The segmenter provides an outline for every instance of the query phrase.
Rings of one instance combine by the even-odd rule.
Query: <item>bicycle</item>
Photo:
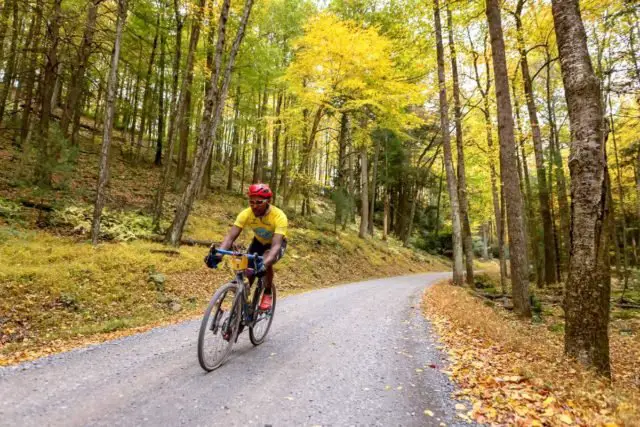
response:
[[[219,288],[214,295],[204,313],[200,328],[198,342],[198,357],[201,367],[206,371],[212,371],[221,366],[229,355],[232,347],[245,327],[248,327],[250,340],[255,347],[263,343],[272,323],[276,302],[276,289],[272,283],[272,305],[270,309],[265,311],[258,308],[264,289],[264,277],[258,277],[252,300],[248,299],[251,285],[248,280],[246,272],[251,262],[256,272],[263,261],[263,257],[256,255],[217,249],[217,254],[231,256],[231,267],[235,274],[235,279]],[[213,343],[213,351],[209,349],[208,343]]]

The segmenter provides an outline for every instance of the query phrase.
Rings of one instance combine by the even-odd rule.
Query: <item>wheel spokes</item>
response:
[[[208,320],[207,331],[204,337],[204,353],[207,365],[212,366],[218,365],[226,356],[232,344],[232,338],[236,321],[236,310],[233,310],[233,303],[236,299],[237,293],[235,289],[229,289],[220,297],[214,306]]]

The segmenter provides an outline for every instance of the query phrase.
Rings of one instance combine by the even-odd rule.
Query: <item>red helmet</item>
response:
[[[257,184],[253,184],[249,186],[248,193],[248,197],[260,197],[266,199],[272,198],[273,194],[270,188],[267,184],[259,183]]]

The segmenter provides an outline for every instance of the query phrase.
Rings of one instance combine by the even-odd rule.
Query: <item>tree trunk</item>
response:
[[[600,83],[594,74],[587,46],[587,39],[581,18],[578,0],[552,0],[552,9],[566,99],[568,107],[572,142],[569,163],[571,178],[571,254],[564,306],[566,323],[565,342],[565,352],[583,363],[594,367],[605,376],[610,376],[608,327],[610,307],[610,278],[608,254],[607,224],[609,207],[607,201],[607,166],[603,127],[603,109],[600,92]]]
[[[26,142],[29,130],[31,114],[33,110],[34,100],[33,92],[34,91],[38,65],[38,58],[41,52],[40,51],[41,30],[43,13],[43,0],[37,0],[35,7],[35,17],[29,30],[26,42],[27,49],[29,56],[28,64],[26,70],[24,100],[24,106],[21,119],[20,134],[20,143],[23,144]]]
[[[462,120],[457,60],[453,30],[453,23],[451,11],[449,5],[447,7],[447,15],[450,53],[451,57],[451,69],[453,80],[454,115],[455,119],[457,155],[457,178],[460,209],[460,215],[462,223],[462,230],[463,246],[466,270],[466,281],[468,285],[474,287],[473,256],[473,252],[472,237],[468,213],[469,207],[467,195],[462,126]]]
[[[359,237],[363,239],[367,238],[368,222],[369,218],[368,217],[369,212],[368,201],[368,162],[367,149],[365,144],[363,144],[360,149],[361,171],[361,180],[360,184],[361,190],[361,220],[359,232]]]
[[[275,113],[276,119],[274,128],[272,162],[272,169],[270,179],[270,187],[273,192],[273,200],[277,201],[277,179],[279,171],[279,152],[280,148],[279,145],[281,134],[282,121],[281,118],[281,110],[285,93],[281,92],[278,96]]]
[[[19,25],[20,32],[19,37],[15,45],[14,54],[15,55],[14,78],[17,83],[17,86],[12,96],[11,95],[13,105],[11,110],[12,116],[17,117],[18,112],[20,109],[20,102],[22,98],[22,93],[24,86],[24,65],[30,56],[24,51],[27,47],[28,31],[23,34],[24,27],[22,23],[28,20],[26,17],[21,17],[21,21]],[[14,132],[13,142],[16,143],[17,140],[17,136]],[[17,2],[15,6],[19,9]],[[35,19],[30,16],[31,21]],[[18,54],[19,49],[21,54],[19,56]]]
[[[96,26],[98,6],[104,0],[89,0],[87,14],[82,42],[75,62],[72,68],[72,74],[68,93],[62,114],[61,127],[62,132],[65,137],[69,137],[69,126],[73,121],[75,115],[81,114],[80,108],[82,94],[84,87],[84,78],[92,48]]]
[[[232,71],[237,54],[244,35],[247,23],[253,4],[253,0],[246,0],[236,37],[229,53],[225,70],[222,72],[222,59],[225,43],[226,28],[231,0],[224,0],[221,9],[218,27],[218,37],[210,89],[206,96],[204,112],[199,134],[196,154],[189,182],[178,203],[174,220],[166,235],[166,242],[176,246],[180,241],[186,221],[190,213],[204,170],[207,161],[211,155],[213,141],[226,99]]]
[[[347,144],[348,122],[349,118],[346,112],[342,112],[340,120],[340,131],[338,137],[338,160],[336,186],[335,190],[337,194],[336,197],[336,201],[335,212],[336,218],[335,222],[341,224],[343,230],[345,230],[347,218],[347,210],[346,201],[349,196],[347,189],[347,177],[346,156]]]
[[[188,156],[189,136],[194,110],[192,103],[192,83],[187,73],[184,80],[188,82],[184,99],[181,100],[182,104],[178,108],[183,110],[179,118],[176,118],[176,123],[179,141],[176,175],[176,184],[184,178],[188,161]]]
[[[346,188],[347,194],[351,200],[355,200],[356,186],[356,168],[354,164],[357,160],[356,156],[356,152],[353,145],[353,141],[351,133],[351,121],[349,116],[347,116],[346,127],[346,146],[348,151],[347,156],[347,177]],[[356,208],[350,209],[347,212],[347,220],[352,224],[355,220]],[[342,229],[346,230],[346,221]]]
[[[441,199],[443,187],[444,167],[445,169],[444,162],[443,158],[440,176],[438,189],[438,193],[436,209],[436,214],[435,225],[434,236],[437,238],[439,234],[440,224],[440,215]]]
[[[523,133],[518,96],[516,90],[516,75],[513,76],[512,89],[514,107],[516,130],[518,137],[518,147],[516,150],[516,158],[518,162],[518,170],[521,190],[523,197],[527,229],[525,236],[529,250],[530,261],[534,266],[535,276],[539,287],[542,287],[544,278],[543,267],[540,261],[542,258],[540,254],[541,247],[540,247],[535,218],[533,211],[527,159],[525,151],[525,137]]]
[[[385,133],[385,145],[384,149],[385,163],[385,171],[384,196],[383,230],[382,233],[382,240],[386,241],[388,237],[389,223],[389,212],[390,208],[389,193],[389,183],[388,172],[389,168],[388,163],[388,137]]]
[[[179,80],[181,64],[182,48],[182,32],[184,24],[184,20],[181,14],[181,5],[179,0],[173,0],[174,16],[176,26],[175,30],[176,34],[176,50],[172,66],[172,74],[171,97],[169,109],[170,114],[167,139],[168,145],[173,147],[172,142],[175,136],[174,134],[177,129],[175,122],[177,118],[177,107]],[[174,153],[169,153],[167,157],[172,157]]]
[[[143,142],[143,139],[145,131],[147,117],[149,114],[149,104],[152,92],[151,83],[158,41],[160,24],[160,18],[159,14],[156,21],[155,34],[152,45],[151,55],[149,61],[148,68],[145,77],[145,86],[141,114],[141,126],[138,135],[138,139],[136,147],[135,159],[140,161],[140,154]]]
[[[182,81],[179,97],[176,109],[176,117],[171,121],[168,137],[167,158],[163,166],[161,183],[156,194],[154,206],[154,215],[153,222],[155,230],[159,231],[160,220],[162,213],[164,197],[169,184],[171,173],[171,160],[174,150],[176,133],[180,128],[181,147],[184,141],[185,148],[188,140],[188,128],[189,118],[186,119],[187,123],[186,130],[183,124],[187,111],[190,110],[191,98],[191,88],[193,76],[193,70],[195,58],[195,52],[197,45],[202,19],[203,9],[205,4],[205,0],[200,0],[200,10],[195,14],[196,18],[192,26],[192,30],[189,48],[186,63],[186,74]],[[177,177],[180,178],[180,159],[179,157]],[[186,152],[184,152],[184,163],[183,168],[186,167]]]
[[[552,284],[556,282],[556,274],[555,255],[552,230],[553,223],[550,212],[550,205],[541,135],[534,97],[532,80],[530,75],[526,49],[524,43],[524,38],[521,19],[522,8],[525,0],[519,0],[517,5],[515,17],[516,17],[517,36],[520,53],[520,62],[526,99],[526,103],[530,121],[536,165],[540,214],[542,220],[543,230],[543,237],[544,257],[543,261],[544,271],[544,282],[547,284]]]
[[[415,217],[415,213],[418,202],[419,190],[419,183],[417,180],[414,184],[414,188],[412,192],[411,198],[411,202],[408,220],[407,226],[407,230],[403,238],[403,246],[408,247],[413,230],[413,222]]]
[[[19,6],[17,1],[14,1],[12,7],[13,11],[12,22],[12,33],[10,41],[10,52],[9,52],[7,64],[4,70],[4,76],[2,90],[0,93],[0,124],[1,126],[6,109],[6,105],[9,93],[11,92],[15,75],[17,51],[19,46],[18,38],[20,34],[20,28],[22,24],[19,14]],[[5,8],[9,8],[9,2],[5,2]]]
[[[142,64],[142,48],[138,53],[139,56],[137,66],[135,70],[136,79],[134,92],[133,109],[131,122],[131,126],[129,131],[130,137],[129,135],[130,141],[131,149],[133,149],[135,142],[135,136],[137,117],[138,108],[140,92],[140,84],[141,80],[139,71]]]
[[[483,244],[482,249],[482,257],[485,261],[489,259],[487,230],[488,226],[487,223],[483,223],[481,227],[482,229],[482,240]]]
[[[56,160],[51,158],[51,145],[49,139],[49,125],[51,118],[51,100],[53,93],[59,62],[58,55],[59,33],[62,16],[61,7],[61,0],[53,0],[52,9],[52,15],[47,27],[47,39],[49,45],[47,49],[46,60],[42,85],[40,103],[40,121],[38,125],[38,135],[39,155],[35,170],[35,179],[40,186],[51,187],[51,177],[52,171],[51,164]]]
[[[165,46],[166,42],[164,32],[161,35],[161,45],[159,79],[158,112],[158,125],[156,151],[154,162],[155,166],[161,166],[162,164],[163,136],[164,138],[164,104],[165,62]]]
[[[506,208],[510,247],[510,265],[514,311],[521,316],[531,317],[528,285],[528,260],[526,242],[524,234],[525,228],[523,217],[522,197],[519,184],[515,154],[514,124],[509,89],[508,73],[506,61],[503,34],[501,24],[501,14],[498,0],[487,0],[486,14],[488,22],[492,48],[496,99],[497,99],[501,174],[505,196],[508,201]]]
[[[558,199],[561,234],[561,263],[563,272],[568,270],[570,234],[569,203],[567,196],[563,162],[559,144],[559,133],[557,127],[555,113],[555,103],[553,97],[551,86],[551,64],[547,68],[547,107],[549,119],[550,137],[550,143],[553,144],[555,174],[556,182],[556,190]],[[551,63],[551,53],[547,50],[546,58],[547,62]]]
[[[483,101],[482,111],[484,116],[488,151],[493,206],[496,223],[496,235],[498,243],[498,248],[500,271],[500,283],[503,294],[506,287],[506,282],[507,270],[504,243],[504,219],[505,214],[500,203],[500,197],[497,186],[498,176],[494,158],[495,151],[493,147],[492,123],[491,116],[489,94],[491,87],[491,71],[489,63],[489,57],[485,36],[484,43],[484,47],[485,77],[484,86],[481,80],[478,67],[478,54],[473,51],[473,64],[475,79]],[[489,230],[489,236],[492,237],[492,230]],[[528,179],[525,171],[526,182],[528,183]]]
[[[319,105],[314,116],[311,128],[308,133],[307,138],[303,145],[301,153],[301,158],[298,172],[300,176],[311,176],[310,169],[311,156],[313,149],[320,122],[323,116],[325,110],[323,105]],[[293,184],[292,193],[297,193],[300,186],[300,179],[295,179]],[[303,190],[305,197],[308,197],[308,190],[306,186]]]
[[[94,245],[98,244],[102,211],[104,206],[105,200],[106,187],[109,179],[109,154],[110,150],[115,106],[115,99],[117,90],[118,80],[117,72],[119,63],[120,47],[124,27],[127,15],[127,0],[118,0],[118,12],[116,24],[116,31],[108,81],[104,125],[103,141],[102,146],[99,167],[99,175],[98,179],[95,205],[91,233],[91,238]]]
[[[261,173],[261,180],[266,182],[267,180],[266,172],[268,168],[268,136],[266,119],[269,94],[267,88],[268,82],[265,82],[265,85],[262,99],[260,131],[260,139],[262,146],[260,159],[261,161],[260,165]]]
[[[0,64],[4,63],[4,48],[6,33],[9,21],[10,14],[14,7],[14,3],[18,0],[6,0],[3,5],[2,10],[0,14]]]
[[[283,170],[279,186],[279,191],[282,196],[283,205],[286,207],[286,202],[288,199],[288,192],[289,168],[290,158],[289,149],[290,141],[289,137],[285,131],[285,135],[283,151],[284,155],[283,160]]]
[[[507,266],[506,260],[504,222],[505,213],[504,210],[504,205],[501,205],[500,198],[502,191],[498,191],[498,175],[493,157],[493,144],[491,118],[488,113],[488,98],[486,98],[486,109],[485,119],[487,130],[487,138],[490,160],[490,174],[492,193],[492,199],[496,225],[496,232],[498,244],[498,253],[500,268],[500,283],[503,293],[506,288]]]
[[[377,186],[378,163],[380,147],[380,143],[379,138],[376,138],[373,165],[371,184],[371,196],[369,216],[368,232],[372,237],[374,234],[374,217]]]
[[[444,52],[440,16],[439,0],[434,0],[434,14],[437,54],[440,108],[440,120],[443,143],[443,149],[448,191],[450,200],[453,237],[453,257],[454,261],[453,272],[453,282],[457,285],[462,285],[463,281],[463,259],[460,212],[457,181],[454,169],[449,130],[448,105],[446,90],[444,59]]]
[[[228,168],[228,172],[226,189],[230,192],[233,188],[233,174],[235,163],[235,159],[239,142],[239,133],[240,129],[239,124],[239,114],[240,92],[240,86],[238,85],[236,89],[236,95],[234,104],[234,114],[233,135],[231,143],[231,153]]]

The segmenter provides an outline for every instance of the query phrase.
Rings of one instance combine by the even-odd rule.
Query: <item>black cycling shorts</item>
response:
[[[271,244],[264,244],[260,242],[254,238],[251,243],[247,251],[248,254],[253,254],[257,253],[259,256],[263,256],[265,252],[271,248]],[[279,252],[276,256],[276,262],[280,260],[284,255],[286,250],[287,244],[287,240],[283,239]]]

